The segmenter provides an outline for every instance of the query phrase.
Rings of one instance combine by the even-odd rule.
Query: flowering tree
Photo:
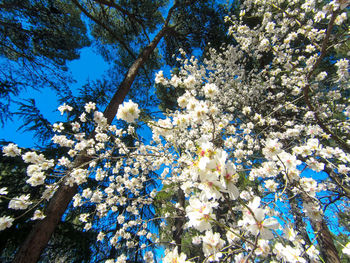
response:
[[[202,65],[194,58],[179,58],[183,66],[178,73],[166,78],[161,71],[156,76],[156,83],[184,91],[177,99],[178,109],[164,113],[160,119],[142,118],[137,104],[131,101],[126,102],[118,109],[117,118],[128,123],[127,129],[119,129],[108,121],[92,102],[87,104],[79,122],[72,123],[72,133],[67,133],[61,124],[53,126],[57,134],[51,139],[68,152],[57,160],[48,160],[38,152],[26,152],[22,157],[27,164],[28,184],[34,187],[45,185],[46,189],[39,202],[24,194],[8,201],[8,209],[33,209],[34,218],[40,219],[46,214],[34,209],[45,199],[49,199],[59,184],[78,185],[82,190],[73,197],[75,208],[87,203],[95,206],[95,212],[82,214],[79,219],[85,223],[85,229],[97,228],[102,220],[113,213],[117,219],[117,228],[101,231],[97,238],[117,248],[122,241],[131,248],[141,241],[141,252],[146,262],[153,262],[157,255],[154,246],[167,246],[162,262],[195,262],[200,260],[238,262],[338,262],[349,253],[350,243],[344,245],[340,255],[337,251],[328,224],[336,224],[337,218],[329,218],[329,211],[342,206],[347,212],[350,195],[349,164],[350,159],[348,85],[349,76],[348,61],[348,38],[347,1],[244,1],[239,19],[227,17],[227,22],[231,24],[229,35],[236,41],[237,45],[223,47],[221,52],[211,50]],[[137,122],[147,124],[153,137],[151,141],[144,139],[135,127]],[[170,233],[165,233],[169,238],[161,238],[151,223],[159,219]],[[14,143],[2,148],[6,156],[21,155],[21,150]],[[158,217],[141,217],[143,209],[151,209],[150,204],[156,204]],[[0,229],[10,228],[15,219],[5,215],[0,220]],[[94,124],[95,131],[92,137],[81,132],[81,127],[86,123]],[[88,180],[95,180],[100,184],[93,190],[87,187]],[[125,262],[132,256],[126,253],[117,258],[117,262]],[[135,140],[134,145],[127,145],[123,139],[131,135]],[[62,114],[73,109],[64,103],[59,109]],[[199,246],[188,255],[184,253],[186,246]],[[84,156],[78,167],[72,160],[78,156]],[[166,200],[161,195],[171,192],[175,194]],[[184,241],[184,236],[192,238],[192,245]],[[1,189],[2,196],[6,199],[6,189]],[[139,227],[137,233],[130,231],[135,226]],[[162,187],[149,183],[156,180]]]

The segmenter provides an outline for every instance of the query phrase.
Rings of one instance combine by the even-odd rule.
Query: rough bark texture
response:
[[[289,203],[290,203],[291,208],[291,212],[293,216],[295,228],[300,234],[305,242],[306,243],[302,246],[305,248],[305,246],[310,246],[312,243],[310,239],[306,230],[306,225],[303,219],[304,217],[305,219],[305,215],[304,213],[298,204],[298,198],[299,200],[301,199],[296,196],[292,198],[293,194],[290,190],[287,190],[287,193],[290,199]]]
[[[15,258],[13,262],[16,263],[20,262],[25,263],[37,262],[44,248],[45,248],[62,216],[76,192],[77,190],[77,186],[70,187],[66,185],[62,185],[56,192],[53,197],[50,201],[46,210],[46,217],[42,220],[35,224],[33,228],[17,253]]]
[[[309,217],[310,222],[313,229],[316,235],[317,240],[323,261],[326,263],[341,263],[339,257],[338,252],[334,244],[333,238],[325,221],[323,217],[321,219],[317,219],[312,217]],[[303,203],[304,202],[309,203],[313,203],[312,199],[308,196],[306,194],[302,194]]]
[[[112,98],[109,104],[104,112],[104,116],[107,118],[107,122],[110,124],[114,118],[118,110],[119,105],[123,102],[130,89],[131,86],[139,70],[142,66],[147,60],[162,38],[166,33],[169,27],[165,26],[161,30],[155,37],[151,43],[145,48],[132,65],[129,69],[118,89]]]
[[[174,225],[176,229],[175,230],[173,233],[173,239],[175,242],[178,248],[178,253],[181,253],[182,247],[181,245],[182,243],[183,227],[185,223],[185,216],[183,212],[178,214],[179,217],[175,219],[175,223]],[[185,206],[185,197],[184,193],[180,187],[178,189],[177,196],[178,200],[177,201],[180,205],[180,207],[184,208]]]
[[[16,263],[33,263],[38,261],[43,250],[46,246],[61,218],[73,197],[76,193],[78,188],[76,185],[72,187],[61,185],[53,197],[50,201],[46,213],[46,217],[35,225],[25,241],[17,253],[13,262]],[[115,93],[105,111],[104,114],[109,124],[112,122],[117,112],[119,106],[124,100],[129,91],[138,71],[147,60],[162,38],[166,33],[168,29],[167,25],[171,14],[170,10],[168,17],[164,26],[149,45],[145,48],[129,69],[118,89]]]
[[[321,221],[310,220],[313,228],[316,233],[317,237],[317,241],[320,247],[321,256],[325,263],[339,263],[341,262],[336,248],[334,244],[332,236],[324,219],[320,220]]]

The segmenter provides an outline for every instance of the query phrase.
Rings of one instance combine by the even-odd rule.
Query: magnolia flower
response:
[[[126,263],[127,261],[126,262],[127,258],[123,253],[122,255],[117,258],[116,263]]]
[[[0,217],[0,231],[5,230],[3,229],[10,228],[12,226],[14,219],[8,216],[2,216],[4,217]]]
[[[236,184],[239,178],[239,176],[236,172],[236,170],[235,165],[231,162],[227,162],[227,164],[223,164],[221,167],[221,181],[224,188],[226,188],[226,189],[229,194],[231,199],[237,199],[239,196],[239,191],[235,184]]]
[[[184,80],[184,84],[187,88],[192,89],[196,83],[196,80],[194,76],[191,75],[189,76]]]
[[[189,219],[188,226],[190,227],[192,226],[201,232],[211,229],[211,224],[210,220],[216,218],[214,213],[213,215],[213,208],[217,206],[217,203],[209,202],[205,202],[193,197],[189,200],[189,206],[186,207],[186,212],[187,216]]]
[[[348,242],[344,248],[342,250],[343,253],[346,254],[349,258],[350,256],[350,242]]]
[[[65,103],[64,104],[58,107],[59,112],[60,110],[61,115],[63,115],[65,111],[72,111],[73,109],[73,108]]]
[[[36,172],[32,174],[28,180],[25,181],[32,186],[36,186],[41,185],[45,183],[46,176],[45,176],[44,172]]]
[[[54,123],[53,126],[53,131],[56,132],[60,133],[61,132],[64,130],[64,127],[62,122],[58,123]]]
[[[162,260],[163,263],[188,263],[191,261],[186,261],[186,255],[184,253],[178,254],[178,248],[176,247],[172,250],[174,251],[167,251],[165,254],[165,255]]]
[[[36,210],[34,213],[33,217],[30,219],[33,220],[41,219],[45,218],[45,216],[43,212],[44,211],[39,210]]]
[[[286,152],[283,151],[277,155],[279,159],[282,163],[283,168],[287,169],[288,170],[295,169],[297,165],[301,164],[301,161],[296,159],[296,156],[290,154]]]
[[[255,197],[252,202],[248,204],[249,209],[247,208],[244,210],[243,219],[238,222],[238,224],[243,226],[255,236],[259,234],[260,239],[270,239],[275,238],[271,230],[275,230],[279,227],[279,223],[276,219],[272,217],[265,219],[266,209],[259,208],[260,204],[260,197]]]
[[[8,193],[7,188],[6,187],[2,187],[1,189],[0,187],[0,195],[7,195]]]
[[[124,102],[120,107],[118,110],[117,117],[117,119],[121,119],[130,123],[133,123],[139,117],[140,111],[138,108],[138,104],[135,103],[130,100],[128,102]]]
[[[265,147],[263,149],[263,153],[267,159],[270,159],[280,153],[282,150],[281,151],[282,144],[278,142],[278,139],[267,139]]]
[[[159,71],[156,75],[155,79],[155,83],[158,84],[166,85],[167,83],[166,79],[164,78],[163,71]]]
[[[11,143],[6,146],[4,146],[2,150],[4,154],[4,156],[13,157],[19,156],[21,153],[21,149],[19,149],[17,145],[13,143]]]
[[[33,202],[29,201],[30,197],[29,193],[28,195],[22,195],[18,197],[13,198],[9,203],[8,208],[12,209],[21,210],[25,209]]]
[[[225,241],[220,238],[220,234],[218,233],[213,233],[212,230],[208,230],[210,231],[206,231],[205,235],[203,238],[203,251],[205,256],[208,257],[209,262],[215,261],[219,261],[222,256],[222,254],[220,250],[222,249],[225,243]]]
[[[93,110],[97,109],[96,108],[96,103],[91,102],[87,102],[89,103],[86,103],[84,107],[86,112],[89,113]]]
[[[203,89],[204,89],[205,96],[212,99],[216,96],[219,91],[216,85],[212,83],[211,84],[207,83],[207,85],[206,83]]]
[[[152,251],[146,251],[143,258],[146,263],[154,263],[154,255]]]

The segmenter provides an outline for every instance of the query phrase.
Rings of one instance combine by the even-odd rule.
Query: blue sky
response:
[[[81,49],[81,54],[80,59],[69,62],[67,64],[76,82],[71,86],[73,90],[85,84],[87,80],[95,80],[100,78],[108,70],[108,64],[104,61],[102,57],[95,52],[92,47]],[[19,97],[21,99],[25,99],[34,98],[38,107],[44,115],[47,118],[52,122],[57,122],[60,118],[60,114],[57,110],[58,104],[54,90],[48,89],[33,90],[31,89],[21,93]],[[36,142],[33,138],[34,134],[33,132],[16,131],[21,126],[22,122],[18,118],[14,117],[12,121],[7,121],[4,127],[0,127],[0,139],[17,143],[21,147],[33,147]],[[11,106],[15,109],[15,105]]]

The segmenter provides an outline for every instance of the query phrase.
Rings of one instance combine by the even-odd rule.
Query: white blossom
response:
[[[139,117],[140,111],[138,108],[138,105],[130,100],[127,102],[125,102],[119,107],[117,115],[117,119],[120,119],[128,122],[131,123],[135,122],[135,120]]]
[[[6,146],[4,146],[2,150],[4,154],[4,156],[13,157],[19,156],[21,154],[21,150],[16,144],[12,143],[11,143]]]

